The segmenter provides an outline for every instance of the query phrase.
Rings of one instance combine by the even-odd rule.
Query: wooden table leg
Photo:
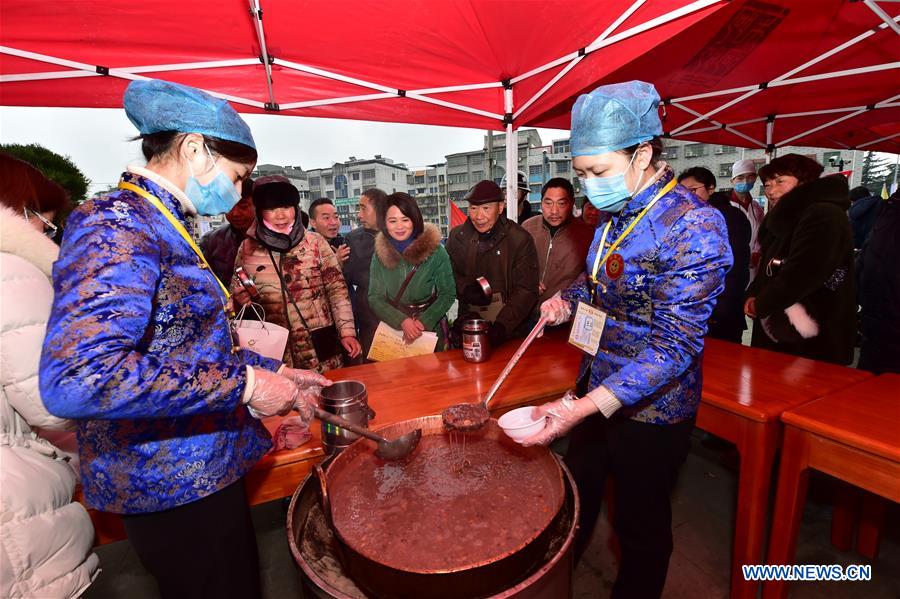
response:
[[[876,560],[878,553],[881,532],[885,522],[887,502],[884,498],[864,491],[862,502],[856,548],[859,553],[870,560]]]
[[[834,506],[832,514],[831,533],[831,544],[840,551],[850,551],[853,546],[854,531],[859,515],[860,498],[861,490],[843,482],[838,482],[834,500]]]
[[[763,542],[767,524],[768,501],[771,484],[773,460],[778,444],[781,425],[777,422],[763,423],[742,419],[740,439],[737,444],[740,455],[740,465],[737,508],[732,560],[731,587],[731,599],[756,598],[759,582],[745,580],[742,571],[743,564],[762,564]]]
[[[806,495],[809,475],[809,438],[803,431],[786,425],[777,486],[777,493],[766,563],[776,565],[789,565],[793,563]],[[766,581],[763,585],[763,599],[787,598],[788,586],[787,581]]]

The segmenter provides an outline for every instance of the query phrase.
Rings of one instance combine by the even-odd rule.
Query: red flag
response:
[[[459,207],[452,201],[450,201],[450,219],[451,229],[457,226],[462,224],[466,221],[467,217]]]

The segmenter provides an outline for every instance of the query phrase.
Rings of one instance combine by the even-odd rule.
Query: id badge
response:
[[[596,356],[607,316],[605,312],[584,302],[579,302],[572,324],[568,341],[572,345],[592,356]]]

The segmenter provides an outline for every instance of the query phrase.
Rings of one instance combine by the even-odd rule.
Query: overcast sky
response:
[[[472,129],[268,115],[244,115],[252,130],[258,147],[261,163],[300,166],[306,169],[328,167],[334,162],[345,161],[351,156],[370,158],[377,154],[411,166],[422,166],[444,161],[445,154],[472,150],[482,147],[484,131]],[[37,143],[59,153],[70,156],[92,182],[91,191],[105,188],[116,183],[126,164],[140,160],[139,143],[127,141],[137,133],[121,109],[84,109],[0,107],[0,139],[4,143]],[[567,131],[539,129],[543,142],[548,145],[551,140],[569,136]]]

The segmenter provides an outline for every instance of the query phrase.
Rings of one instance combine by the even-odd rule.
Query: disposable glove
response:
[[[284,415],[292,409],[300,393],[298,385],[286,377],[261,368],[254,368],[254,387],[247,405],[250,412],[256,419],[276,415]]]
[[[297,369],[285,367],[279,373],[288,378],[297,384],[302,390],[314,386],[320,388],[332,385],[332,381],[320,374],[311,370]]]
[[[304,422],[309,422],[314,418],[313,406],[317,406],[322,387],[332,386],[333,382],[315,371],[284,367],[280,373],[297,384],[298,390],[293,407],[297,411]]]
[[[589,398],[578,399],[576,395],[570,390],[561,398],[534,408],[533,418],[538,419],[543,416],[548,416],[545,428],[537,434],[527,438],[522,442],[522,446],[547,445],[557,438],[564,436],[587,417],[599,411],[597,407]]]
[[[548,325],[555,326],[566,322],[571,318],[572,314],[571,306],[569,302],[561,298],[561,295],[558,291],[556,294],[541,304],[540,311],[542,317],[546,318]]]

